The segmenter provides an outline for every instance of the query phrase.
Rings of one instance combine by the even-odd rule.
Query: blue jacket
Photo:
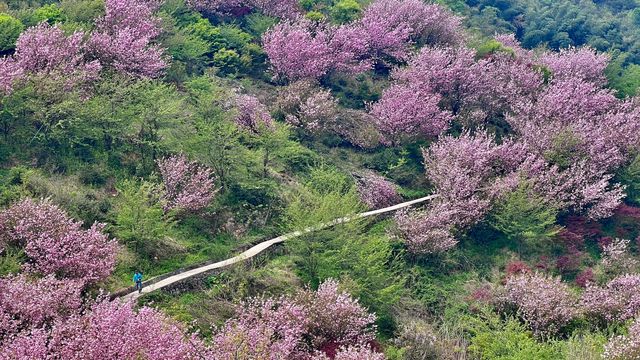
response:
[[[142,274],[139,273],[135,273],[133,277],[133,281],[136,282],[142,281]]]

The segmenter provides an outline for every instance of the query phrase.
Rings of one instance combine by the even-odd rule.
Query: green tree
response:
[[[506,195],[506,197],[497,203],[493,210],[490,220],[490,224],[497,230],[505,234],[509,239],[514,240],[537,241],[550,238],[556,234],[559,230],[555,223],[556,222],[557,210],[535,194],[532,188],[527,183],[521,183],[517,189]]]
[[[54,24],[63,22],[66,20],[66,16],[60,6],[56,4],[50,4],[41,7],[35,10],[32,15],[30,21],[32,25],[38,24],[44,21],[46,21],[51,24]]]
[[[126,180],[117,185],[118,196],[113,213],[113,231],[116,237],[137,253],[149,253],[168,236],[170,236],[173,226],[173,221],[164,219],[164,212],[158,196],[161,192],[157,185],[148,182],[131,180]]]
[[[640,155],[638,155],[627,167],[623,169],[620,175],[620,179],[623,184],[626,185],[627,200],[635,204],[640,205]]]
[[[7,14],[0,13],[0,51],[4,51],[9,50],[15,48],[15,44],[17,39],[24,28],[24,26],[21,21]]]
[[[352,21],[358,18],[362,10],[360,4],[355,0],[339,0],[331,9],[331,15],[333,20],[339,23],[347,23]]]

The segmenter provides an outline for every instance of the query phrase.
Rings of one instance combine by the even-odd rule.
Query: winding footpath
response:
[[[152,292],[194,276],[208,272],[215,269],[224,268],[242,261],[247,260],[261,253],[272,246],[302,235],[308,233],[328,228],[338,224],[345,223],[357,219],[364,218],[394,211],[431,200],[438,197],[439,195],[428,196],[387,207],[350,216],[336,219],[332,221],[282,235],[277,237],[260,243],[252,247],[238,255],[222,261],[202,266],[173,275],[153,283],[144,286],[142,292],[132,291],[121,296],[120,299],[126,301],[135,300],[145,294]]]

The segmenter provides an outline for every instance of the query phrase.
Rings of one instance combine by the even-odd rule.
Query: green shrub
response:
[[[331,15],[334,21],[341,23],[347,23],[352,21],[358,18],[362,10],[360,5],[357,1],[353,0],[339,0],[331,9]]]
[[[623,184],[626,185],[627,200],[635,204],[640,205],[640,155],[638,155],[627,167],[623,169],[620,175],[620,179]]]
[[[113,220],[113,232],[120,241],[128,245],[135,251],[139,253],[149,253],[170,234],[174,223],[170,221],[165,221],[163,209],[158,199],[159,190],[156,184],[127,180],[122,182],[116,187],[119,194],[112,214]]]
[[[245,26],[249,33],[255,37],[260,38],[269,28],[273,26],[277,23],[277,19],[258,13],[252,13],[244,17]]]
[[[243,60],[239,54],[235,50],[231,50],[223,48],[215,53],[213,57],[213,65],[219,68],[222,74],[230,74],[237,73],[243,66]]]
[[[305,18],[311,21],[317,22],[321,22],[325,20],[325,15],[318,11],[311,11],[305,14]]]
[[[66,16],[63,12],[62,8],[56,4],[49,4],[36,9],[31,17],[31,24],[38,24],[46,20],[49,24],[54,24],[63,22],[66,20]]]
[[[316,3],[318,1],[314,0],[299,0],[298,4],[299,2],[300,7],[307,11],[310,11]]]
[[[14,248],[13,247],[9,247],[2,250],[0,247],[0,277],[12,274],[16,274],[20,272],[23,263],[25,259],[24,252],[23,250]]]
[[[484,324],[475,329],[475,333],[470,342],[469,351],[474,355],[481,359],[504,360],[556,360],[562,358],[560,350],[554,343],[547,343],[537,342],[529,331],[515,319],[508,319],[503,322],[498,319],[492,319],[490,324]]]
[[[604,349],[604,345],[608,341],[607,336],[601,333],[587,333],[585,334],[578,334],[574,335],[565,341],[561,342],[563,358],[567,360],[598,360],[603,358],[602,354]]]
[[[95,18],[99,17],[104,11],[104,1],[100,0],[61,0],[60,6],[67,21],[86,25],[87,28],[92,25]]]
[[[481,59],[496,53],[502,52],[510,55],[515,57],[515,53],[513,49],[505,46],[501,43],[494,39],[492,39],[485,42],[478,47],[476,51],[476,58]]]
[[[498,202],[493,211],[490,223],[495,229],[503,233],[511,240],[517,240],[534,241],[547,239],[557,234],[558,229],[555,225],[557,213],[555,209],[542,199],[534,194],[533,189],[525,183],[521,183],[517,189],[506,196],[503,200]]]
[[[0,51],[4,51],[9,50],[15,48],[15,44],[17,39],[24,28],[24,26],[21,21],[7,14],[0,13]]]

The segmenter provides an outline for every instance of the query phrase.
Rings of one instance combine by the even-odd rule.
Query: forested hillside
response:
[[[0,0],[0,359],[271,359],[359,360],[488,359],[638,359],[640,355],[640,103],[635,96],[640,79],[640,5],[632,1],[450,0],[431,3],[420,0]],[[177,281],[152,292],[153,281],[229,258],[279,235],[295,234],[238,263]],[[396,206],[377,216],[358,217],[361,213],[421,198],[412,207]]]
[[[636,95],[636,90],[640,84],[640,4],[635,0],[514,0],[443,0],[455,11],[466,16],[466,24],[473,31],[486,36],[492,36],[496,33],[514,33],[523,46],[530,48],[545,46],[555,50],[573,46],[589,46],[603,52],[609,52],[613,58],[607,73],[612,87],[618,90],[620,96]]]

